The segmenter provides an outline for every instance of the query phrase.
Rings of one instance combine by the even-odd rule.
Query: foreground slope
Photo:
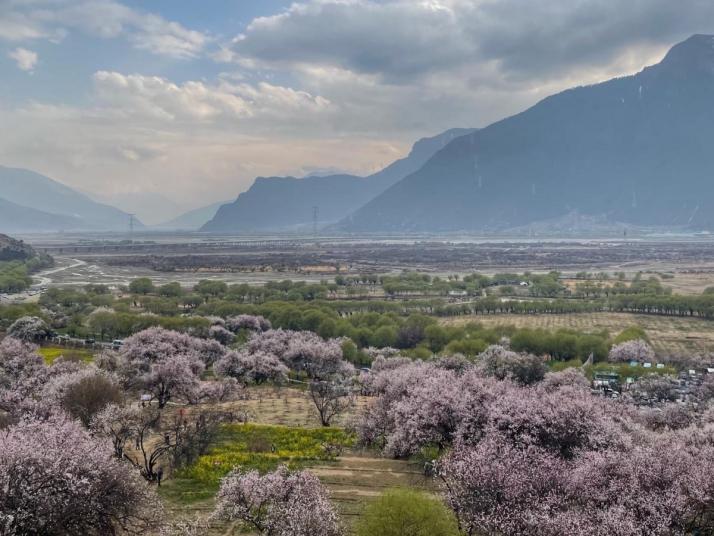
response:
[[[0,198],[12,204],[55,216],[55,218],[40,217],[39,223],[35,218],[35,213],[29,213],[14,221],[14,231],[54,230],[69,230],[74,229],[102,231],[107,230],[127,230],[129,218],[128,214],[114,207],[96,202],[85,195],[47,177],[26,169],[4,167],[0,165]]]
[[[409,175],[340,223],[339,228],[350,232],[492,230],[510,228],[575,213],[602,216],[608,221],[634,225],[714,229],[714,36],[697,35],[673,47],[662,62],[635,75],[566,91],[544,100],[524,112],[449,143],[414,174]]]
[[[432,156],[449,142],[459,136],[471,133],[474,129],[451,129],[436,136],[422,139],[415,143],[409,155],[393,163],[381,171],[365,178],[352,175],[335,175],[320,177],[313,176],[300,179],[292,177],[258,177],[249,190],[239,195],[235,202],[222,206],[213,218],[201,230],[213,232],[249,231],[286,228],[309,224],[313,222],[313,207],[318,207],[318,218],[321,223],[335,222],[362,205],[402,178],[418,169]]]

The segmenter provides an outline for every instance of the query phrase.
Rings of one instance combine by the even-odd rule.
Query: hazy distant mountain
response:
[[[635,75],[566,91],[545,99],[524,112],[452,141],[416,172],[403,179],[340,223],[339,228],[349,231],[443,231],[505,229],[575,213],[585,216],[602,216],[608,221],[647,226],[714,228],[714,36],[697,35],[673,47],[662,62]]]
[[[0,232],[10,233],[25,232],[55,232],[70,229],[75,229],[82,225],[82,221],[76,218],[70,216],[53,214],[22,206],[0,198]]]
[[[456,137],[471,133],[474,129],[452,129],[436,136],[422,139],[415,143],[409,155],[393,163],[381,171],[365,178],[344,174],[325,176],[312,176],[300,179],[292,177],[258,177],[250,189],[239,195],[235,202],[221,206],[214,218],[203,227],[203,231],[220,232],[250,231],[286,228],[309,224],[313,222],[313,207],[317,207],[319,223],[323,224],[337,221],[407,175],[417,170],[436,152]]]
[[[225,201],[216,203],[203,207],[189,211],[171,220],[156,226],[158,228],[164,229],[187,230],[196,230],[200,228],[213,218],[222,205],[231,203],[231,201]]]
[[[27,220],[28,225],[18,226],[15,230],[69,230],[73,229],[90,230],[127,230],[129,219],[128,214],[111,206],[95,202],[87,196],[45,176],[25,169],[9,168],[0,166],[0,198],[13,204],[33,209],[47,215],[64,216],[59,220],[48,220],[46,216],[41,217],[42,225],[37,225],[31,217],[23,217],[14,221],[16,226]],[[142,223],[136,222],[136,227],[141,227]],[[0,231],[6,229],[0,225]],[[3,217],[0,221],[10,218]]]

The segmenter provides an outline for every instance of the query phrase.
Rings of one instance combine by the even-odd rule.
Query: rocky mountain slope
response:
[[[341,230],[352,232],[376,232],[473,231],[507,229],[575,213],[629,225],[677,228],[714,229],[714,42],[714,36],[696,35],[672,48],[661,62],[633,75],[586,87],[578,87],[544,99],[526,111],[452,141],[416,171],[386,190],[339,224]]]

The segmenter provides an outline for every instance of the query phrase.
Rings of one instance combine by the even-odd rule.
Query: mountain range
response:
[[[416,142],[406,157],[396,161],[377,173],[365,177],[343,174],[300,178],[290,177],[258,177],[247,191],[240,194],[234,202],[221,206],[214,218],[203,226],[201,230],[209,232],[232,232],[289,229],[312,225],[316,206],[318,222],[322,225],[336,222],[361,206],[401,179],[417,170],[440,149],[457,137],[472,133],[475,129],[454,128],[432,137],[422,139]]]
[[[571,89],[547,98],[523,112],[451,141],[416,171],[402,179],[336,225],[336,229],[349,232],[433,232],[502,230],[576,214],[634,226],[714,230],[714,35],[696,35],[672,48],[661,62],[632,75],[589,86]]]
[[[76,191],[50,178],[26,169],[12,168],[0,166],[0,229],[4,232],[25,232],[64,231],[79,230],[106,231],[127,230],[129,219],[128,214],[114,207],[94,201],[86,195]],[[135,220],[135,226],[139,228],[143,225]]]
[[[522,112],[480,129],[453,129],[415,143],[408,156],[365,178],[346,174],[304,177],[260,177],[233,202],[199,208],[159,227],[167,229],[198,229],[216,233],[309,229],[314,222],[333,231],[349,233],[472,232],[535,229],[604,229],[623,226],[714,231],[714,35],[695,35],[671,48],[662,61],[635,74],[565,91],[548,97]],[[99,203],[51,179],[27,170],[0,167],[0,231],[126,230],[130,215],[118,209]]]

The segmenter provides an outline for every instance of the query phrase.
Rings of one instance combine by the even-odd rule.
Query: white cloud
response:
[[[169,21],[158,15],[130,8],[114,0],[29,0],[25,1],[11,0],[0,0],[0,9],[5,11],[0,19],[0,39],[19,42],[41,39],[60,41],[69,30],[75,30],[97,37],[106,39],[124,37],[137,49],[146,50],[154,54],[181,59],[193,58],[200,55],[209,41],[209,37],[200,32],[188,29],[176,22]]]
[[[251,129],[268,128],[273,131],[289,128],[301,119],[331,112],[331,103],[327,99],[287,87],[278,86],[263,82],[253,85],[246,83],[233,84],[222,80],[216,86],[200,81],[187,81],[180,85],[159,77],[153,77],[136,74],[126,75],[115,72],[99,71],[93,76],[98,98],[105,113],[131,119],[140,122],[160,122],[188,123],[198,126],[207,124],[232,127],[250,125]]]
[[[8,53],[8,56],[16,62],[18,68],[27,72],[32,73],[38,61],[38,57],[37,53],[20,47]]]

